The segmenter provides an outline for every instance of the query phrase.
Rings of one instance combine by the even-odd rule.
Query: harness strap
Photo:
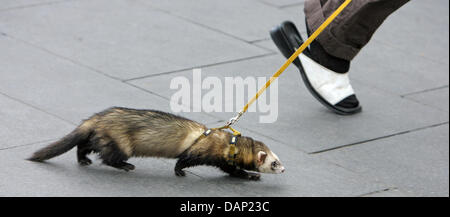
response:
[[[236,145],[238,138],[242,135],[237,131],[235,130],[230,127],[232,129],[233,133],[229,143],[229,150],[227,162],[230,165],[236,166],[236,155],[237,157]],[[222,128],[211,128],[213,129],[208,129],[204,131],[204,133],[199,136],[195,141],[193,144],[197,143],[199,140],[210,135],[213,130],[219,130]]]
[[[227,161],[229,165],[237,166],[236,165],[236,158],[237,154],[236,149],[236,145],[238,137],[240,137],[240,135],[235,135],[233,134],[232,138],[231,136],[230,144],[229,148],[228,161]]]

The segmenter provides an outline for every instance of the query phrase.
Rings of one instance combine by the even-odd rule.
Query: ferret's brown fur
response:
[[[142,110],[114,107],[94,115],[86,120],[71,133],[60,140],[36,152],[28,160],[37,161],[44,161],[62,154],[76,146],[78,161],[81,165],[89,165],[92,161],[86,156],[91,153],[98,153],[104,164],[127,171],[134,169],[133,165],[126,162],[130,157],[152,157],[179,158],[175,168],[176,175],[184,176],[183,168],[199,165],[209,165],[218,167],[233,176],[251,179],[259,179],[259,174],[246,172],[242,169],[257,171],[261,159],[257,160],[259,151],[271,153],[265,145],[248,137],[239,137],[236,146],[237,150],[236,165],[231,165],[227,163],[231,133],[220,130],[214,130],[210,135],[197,139],[208,129],[204,125],[188,119],[168,113],[152,110]]]

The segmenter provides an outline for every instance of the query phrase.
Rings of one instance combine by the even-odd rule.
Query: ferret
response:
[[[208,128],[203,124],[172,114],[154,110],[142,110],[118,107],[113,107],[96,114],[85,120],[73,131],[61,139],[34,153],[28,160],[41,162],[62,154],[77,146],[77,159],[79,164],[85,166],[89,165],[93,162],[86,156],[91,153],[97,153],[104,164],[119,169],[127,171],[133,170],[135,166],[126,162],[131,157],[149,157],[178,158],[174,169],[177,176],[185,176],[184,168],[202,165],[214,166],[234,177],[252,180],[259,180],[260,174],[246,171],[254,171],[262,173],[271,173],[276,174],[283,173],[285,169],[277,156],[263,143],[244,136],[238,138],[236,144],[236,156],[233,165],[228,162],[231,133],[224,130],[212,130],[210,134],[201,137]]]

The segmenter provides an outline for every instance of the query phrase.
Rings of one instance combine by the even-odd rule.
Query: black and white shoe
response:
[[[345,60],[340,59],[331,56],[325,52],[318,42],[314,42],[293,62],[299,69],[303,80],[306,86],[313,96],[326,107],[338,114],[345,115],[350,115],[360,112],[362,109],[351,85],[348,76],[349,62]],[[296,27],[292,22],[286,21],[269,32],[273,41],[284,56],[288,58],[304,43]],[[310,34],[309,29],[307,34]]]

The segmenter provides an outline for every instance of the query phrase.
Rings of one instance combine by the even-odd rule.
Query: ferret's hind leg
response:
[[[109,166],[127,171],[134,170],[135,166],[131,164],[126,162],[128,160],[128,156],[119,149],[116,143],[111,141],[102,147],[99,154],[101,159],[103,160],[103,163]]]
[[[91,164],[93,162],[86,156],[89,154],[93,151],[89,146],[89,144],[81,144],[77,146],[77,159],[79,164],[83,166],[86,166]]]

